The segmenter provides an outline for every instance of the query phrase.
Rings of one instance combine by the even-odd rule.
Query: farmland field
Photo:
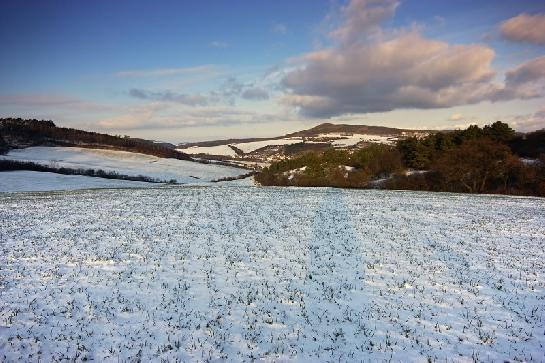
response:
[[[73,147],[38,147],[11,150],[7,155],[0,155],[0,159],[30,162],[50,166],[71,168],[98,169],[133,176],[142,175],[167,181],[173,179],[182,184],[188,183],[207,182],[217,179],[228,177],[236,177],[247,173],[247,170],[238,168],[213,164],[202,164],[185,160],[171,159],[124,151]],[[4,177],[0,174],[0,181]]]
[[[107,361],[255,361],[428,361],[545,361],[545,199],[512,197],[324,189],[268,188],[226,186],[193,186],[151,189],[90,190],[47,193],[0,193],[0,362],[45,361],[69,359]]]
[[[72,190],[98,188],[104,188],[157,187],[157,184],[143,182],[100,178],[98,177],[91,177],[80,175],[65,175],[47,172],[25,171],[11,171],[7,172],[0,172],[0,192],[44,191],[63,190]]]

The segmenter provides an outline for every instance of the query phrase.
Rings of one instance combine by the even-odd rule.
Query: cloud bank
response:
[[[330,34],[334,44],[330,47],[305,54],[298,58],[299,66],[284,77],[282,83],[287,92],[281,102],[295,107],[302,116],[320,118],[356,113],[386,112],[398,109],[431,109],[473,104],[485,101],[497,101],[517,98],[525,99],[544,95],[545,58],[539,58],[528,62],[506,73],[505,85],[494,81],[496,74],[491,65],[495,55],[495,51],[486,45],[478,44],[452,45],[445,42],[426,38],[418,30],[398,31],[394,36],[386,37],[379,24],[393,15],[399,2],[391,0],[353,0],[343,10],[344,22]]]

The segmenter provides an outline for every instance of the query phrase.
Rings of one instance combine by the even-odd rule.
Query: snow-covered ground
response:
[[[401,192],[318,189],[186,186],[175,188],[83,191],[51,194],[0,194],[0,362],[69,360],[122,361],[300,361],[304,362],[415,361],[545,361],[545,199]]]
[[[307,167],[308,166],[304,166],[302,167],[286,171],[282,173],[283,175],[288,177],[288,180],[292,180],[294,177],[302,174],[306,171]]]
[[[187,148],[181,148],[176,150],[192,155],[197,154],[201,154],[218,155],[235,157],[236,155],[235,151],[227,145],[220,145],[216,146],[208,147],[195,146]]]
[[[289,145],[299,143],[303,141],[301,137],[292,137],[294,138],[275,139],[259,141],[243,143],[235,144],[232,145],[241,150],[245,153],[250,153],[261,148],[268,146],[272,146]]]
[[[6,155],[1,155],[0,158],[24,161],[31,161],[36,163],[61,167],[99,169],[107,171],[113,171],[130,176],[142,175],[163,180],[175,179],[179,183],[205,182],[226,177],[233,177],[247,173],[247,170],[214,164],[202,164],[194,162],[181,160],[162,158],[143,154],[121,151],[82,148],[74,147],[28,147],[30,148],[12,150]]]
[[[353,146],[361,142],[366,142],[388,144],[393,144],[397,139],[396,137],[388,136],[377,135],[361,134],[350,134],[348,135],[336,133],[330,133],[326,134],[320,134],[317,138],[337,138],[331,143],[337,147],[346,147]]]
[[[250,153],[261,148],[269,146],[273,146],[288,145],[303,142],[302,138],[298,137],[293,138],[275,139],[241,143],[220,145],[211,147],[207,147],[195,146],[187,148],[176,149],[182,152],[190,154],[197,154],[222,155],[235,157],[236,155],[235,151],[228,145],[232,145],[246,153]]]
[[[46,172],[22,171],[12,171],[8,172],[0,172],[0,192],[46,191],[86,189],[95,188],[118,188],[141,187],[157,187],[159,184],[131,181],[117,180],[75,175],[64,175]]]

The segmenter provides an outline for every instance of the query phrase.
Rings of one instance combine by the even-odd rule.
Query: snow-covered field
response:
[[[197,154],[219,155],[235,157],[236,155],[235,151],[227,145],[217,145],[219,146],[205,147],[199,146],[195,146],[187,148],[180,148],[176,150],[192,155]]]
[[[37,194],[0,194],[0,362],[94,359],[98,361],[301,361],[305,362],[414,361],[545,361],[545,199],[401,192],[213,186],[176,188],[108,190]]]
[[[247,173],[248,170],[213,164],[202,164],[194,162],[181,160],[162,158],[143,154],[121,151],[72,147],[28,147],[30,148],[12,150],[6,155],[0,155],[0,158],[24,161],[31,161],[36,163],[61,167],[99,169],[107,171],[115,171],[121,174],[134,176],[141,175],[166,180],[176,179],[178,183],[191,183],[209,181],[226,177],[233,177]]]
[[[320,134],[318,139],[323,138],[334,138],[333,142],[333,146],[338,147],[346,147],[353,146],[361,142],[366,142],[386,144],[393,144],[397,139],[397,137],[389,136],[378,135],[360,134],[350,134],[348,135],[336,133],[330,133],[326,134]]]
[[[118,188],[141,187],[157,187],[158,185],[154,183],[108,179],[76,175],[64,175],[46,172],[22,171],[12,171],[10,172],[0,172],[0,192],[46,191],[61,190],[92,189],[90,188]]]
[[[241,150],[245,153],[250,153],[261,148],[269,146],[273,146],[288,145],[303,142],[302,138],[298,137],[292,138],[274,139],[241,143],[221,145],[210,147],[198,146],[176,149],[182,152],[189,154],[199,154],[220,155],[236,157],[235,151],[228,146],[231,145]]]
[[[268,146],[272,146],[289,145],[299,143],[303,141],[301,137],[292,137],[294,138],[275,139],[251,142],[235,144],[232,145],[236,147],[241,150],[245,153],[250,153],[261,148]]]

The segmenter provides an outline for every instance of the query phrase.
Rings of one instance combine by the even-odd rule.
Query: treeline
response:
[[[517,134],[505,123],[497,122],[484,127],[472,126],[464,130],[431,134],[422,138],[413,137],[400,141],[394,146],[375,144],[353,152],[332,149],[319,153],[309,153],[297,158],[274,163],[256,176],[258,182],[265,185],[327,186],[340,187],[399,189],[477,193],[490,193],[545,196],[545,130],[524,134]]]
[[[389,175],[403,169],[401,154],[394,147],[378,144],[371,144],[371,146],[352,152],[330,148],[323,152],[308,152],[302,156],[273,163],[255,176],[256,180],[263,185],[273,185],[286,186],[290,185],[301,186],[324,186],[345,187],[364,188],[374,179]]]
[[[0,160],[0,172],[5,171],[28,171],[49,172],[66,175],[80,175],[92,177],[98,177],[108,179],[114,179],[132,181],[138,181],[152,183],[177,183],[174,179],[167,181],[162,180],[141,175],[133,176],[120,174],[114,171],[105,171],[101,169],[93,169],[57,167],[39,164],[31,162],[26,162],[11,160]]]
[[[541,154],[545,154],[545,130],[536,131],[531,133],[517,135],[514,130],[510,128],[508,124],[499,121],[481,128],[475,125],[469,126],[466,130],[461,130],[431,134],[423,138],[412,137],[398,142],[398,149],[402,152],[405,164],[410,168],[419,169],[429,169],[434,161],[448,151],[456,148],[467,142],[487,140],[491,141],[498,145],[502,145],[508,148],[514,154],[520,157],[538,158]]]
[[[252,176],[256,174],[256,172],[255,171],[251,171],[251,172],[237,176],[231,177],[225,177],[217,179],[212,180],[211,182],[215,183],[229,181],[241,180]]]
[[[0,152],[4,153],[13,148],[44,145],[73,146],[104,148],[141,153],[164,158],[173,158],[183,160],[191,160],[190,156],[161,144],[157,144],[151,141],[125,136],[117,136],[68,128],[57,127],[52,121],[43,121],[32,119],[27,120],[19,118],[5,118],[0,120]]]
[[[0,133],[0,155],[7,153],[7,150],[8,152],[10,148],[8,144],[6,143]]]

